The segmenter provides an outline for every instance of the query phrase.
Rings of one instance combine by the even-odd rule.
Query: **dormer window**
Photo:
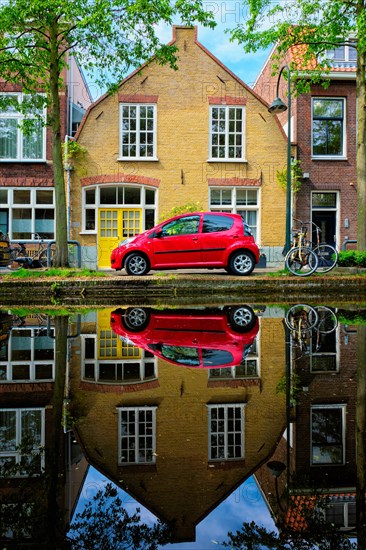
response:
[[[356,43],[354,41],[350,41],[346,44],[340,45],[333,49],[327,50],[326,57],[331,63],[334,68],[347,67],[356,67],[357,57]],[[353,47],[352,43],[356,44]]]

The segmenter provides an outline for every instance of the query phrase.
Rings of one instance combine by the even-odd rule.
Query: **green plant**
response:
[[[302,390],[300,386],[301,382],[299,375],[295,373],[292,373],[290,383],[290,405],[294,407],[297,403]],[[285,375],[278,381],[276,388],[276,393],[282,393],[286,394],[287,388],[287,380]]]
[[[366,251],[350,250],[348,251],[343,251],[339,252],[338,265],[342,267],[366,267]]]
[[[291,165],[291,185],[293,193],[296,194],[300,190],[302,183],[302,177],[301,162],[298,160],[294,160]],[[287,167],[283,169],[276,172],[277,181],[282,189],[286,191],[287,183]]]
[[[193,212],[203,211],[204,209],[199,201],[195,202],[189,202],[183,205],[173,207],[170,211],[162,213],[162,214],[159,219],[160,222],[164,221],[175,216],[186,213]]]

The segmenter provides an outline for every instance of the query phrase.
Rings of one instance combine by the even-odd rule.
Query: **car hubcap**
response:
[[[251,263],[250,258],[246,255],[240,255],[235,258],[234,265],[237,271],[243,273],[244,273],[250,269],[252,264]]]
[[[233,319],[236,324],[237,325],[243,327],[247,326],[250,322],[251,322],[252,318],[251,312],[244,308],[243,308],[236,310],[233,316]]]
[[[139,308],[136,308],[129,312],[127,317],[129,322],[130,326],[135,327],[140,327],[146,320],[146,314],[144,310]]]
[[[136,274],[140,274],[144,272],[146,268],[146,262],[143,257],[138,256],[131,259],[129,265],[131,271]]]

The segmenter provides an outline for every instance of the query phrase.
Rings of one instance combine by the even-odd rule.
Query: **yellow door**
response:
[[[117,247],[120,241],[127,237],[136,235],[142,231],[142,209],[100,209],[99,212],[98,258],[98,266],[102,268],[110,268],[110,255],[112,250]]]

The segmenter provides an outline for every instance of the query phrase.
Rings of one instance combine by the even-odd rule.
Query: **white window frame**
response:
[[[157,154],[157,105],[154,103],[119,103],[119,156],[118,160],[129,161],[158,161]],[[137,111],[136,122],[136,156],[123,155],[123,135],[124,133],[122,128],[123,112],[123,107],[135,107]],[[153,118],[154,123],[153,134],[153,152],[152,156],[140,156],[140,125],[141,119],[140,115],[141,107],[152,108],[154,113]]]
[[[7,187],[7,202],[1,203],[1,208],[8,211],[8,234],[10,240],[33,243],[37,241],[33,238],[23,238],[13,237],[14,230],[13,229],[13,218],[14,220],[13,211],[15,209],[27,209],[31,210],[31,231],[28,232],[34,236],[35,232],[42,235],[42,231],[36,231],[36,209],[42,209],[53,210],[53,238],[49,239],[44,239],[45,242],[55,239],[55,219],[56,213],[55,196],[54,187],[48,187],[44,188],[40,187]],[[52,192],[53,201],[49,204],[37,204],[37,191],[44,191],[46,190]],[[14,196],[14,192],[24,190],[30,191],[30,202],[26,204],[22,203],[15,203]]]
[[[335,330],[335,351],[325,352],[321,350],[314,352],[312,350],[312,341],[317,338],[316,333],[311,335],[310,340],[310,372],[314,374],[333,374],[338,373],[340,369],[339,364],[339,359],[340,355],[339,348],[339,328]],[[316,370],[313,366],[313,358],[317,357],[335,357],[335,370]]]
[[[145,406],[141,407],[117,407],[118,415],[118,464],[121,466],[132,464],[147,465],[155,464],[156,460],[156,406]],[[140,411],[147,412],[151,412],[152,418],[152,433],[148,435],[152,440],[152,444],[151,449],[147,448],[151,453],[151,460],[141,460],[139,456],[140,447],[139,444],[140,436],[138,416]],[[135,430],[133,435],[125,434],[125,435],[121,433],[121,416],[124,411],[135,411]],[[132,443],[131,449],[134,450],[135,460],[133,461],[123,460],[122,453],[122,439],[124,438],[128,439],[129,436]]]
[[[44,449],[45,443],[45,408],[34,408],[30,407],[28,408],[19,408],[15,409],[9,408],[1,408],[0,410],[3,412],[16,412],[16,447],[20,446],[22,442],[21,431],[21,420],[22,412],[33,411],[41,411],[41,422],[40,445],[40,449]],[[14,457],[17,465],[19,465],[23,456],[20,449],[17,449],[13,451],[4,451],[0,450],[0,459]],[[45,456],[44,450],[40,450],[41,462],[41,469],[43,470],[45,466]],[[15,477],[23,477],[27,476],[27,472],[25,470],[23,474],[22,472],[17,473]],[[36,453],[39,452],[37,448],[32,452]]]
[[[252,229],[256,242],[260,242],[260,204],[261,198],[260,189],[256,187],[241,187],[235,186],[231,187],[227,186],[209,186],[209,206],[210,212],[218,212],[239,213],[243,211],[251,212],[250,211],[256,212],[256,226],[254,227],[248,224]],[[257,195],[257,205],[237,205],[237,190],[256,191]],[[230,204],[223,204],[215,205],[211,204],[211,191],[231,191],[231,200]]]
[[[217,368],[208,369],[208,377],[210,381],[236,380],[259,379],[260,377],[260,349],[259,351],[260,334],[258,333],[252,345],[250,352],[244,360],[244,366],[246,371],[247,367],[247,361],[254,361],[256,366],[256,375],[251,374],[249,375],[245,374],[237,375],[237,370],[238,366]],[[223,376],[213,376],[212,374],[215,372],[222,373],[220,372],[225,371],[227,375]]]
[[[18,123],[17,134],[17,156],[13,158],[4,158],[0,159],[0,162],[12,162],[37,163],[46,161],[46,126],[43,126],[42,131],[42,156],[39,158],[23,158],[23,134],[22,129],[18,126],[26,119],[36,118],[29,114],[26,115],[19,112],[9,113],[4,113],[0,111],[0,119],[17,119]],[[28,95],[20,92],[2,92],[0,95],[3,96],[9,95],[18,96],[18,102],[22,103],[24,95]],[[46,116],[47,110],[44,106],[42,116],[43,120],[46,121]],[[44,95],[43,93],[38,95]]]
[[[331,466],[337,467],[341,466],[345,464],[346,442],[346,404],[319,404],[315,405],[312,405],[310,411],[310,463],[311,467],[318,467]],[[340,409],[342,413],[342,462],[339,463],[313,462],[313,438],[312,419],[312,415],[313,411],[318,409]]]
[[[343,526],[338,527],[340,531],[348,531],[356,527],[354,525],[349,523],[349,507],[351,506],[355,508],[356,504],[355,500],[351,501],[344,502],[335,500],[335,501],[329,500],[331,501],[326,503],[326,509],[321,509],[317,511],[323,516],[323,517],[326,522],[327,518],[327,510],[338,507],[343,509]]]
[[[209,118],[209,147],[208,162],[247,162],[246,157],[246,109],[244,105],[221,105],[210,105]],[[242,143],[241,145],[242,149],[242,153],[240,157],[229,157],[229,109],[236,109],[242,111],[242,129],[241,133]],[[212,149],[215,145],[213,143],[213,132],[212,115],[213,109],[225,109],[225,157],[214,157],[212,154]],[[238,135],[239,133],[235,131],[234,135]]]
[[[158,189],[147,185],[142,185],[130,183],[112,183],[104,184],[105,187],[136,187],[141,190],[140,203],[136,204],[101,204],[100,199],[100,190],[103,186],[99,185],[84,187],[82,191],[82,229],[79,234],[98,234],[98,226],[99,222],[98,215],[99,208],[108,209],[126,209],[130,208],[142,210],[142,216],[143,228],[146,228],[146,210],[152,210],[154,213],[154,226],[157,222]],[[86,229],[86,210],[94,210],[95,214],[95,229]],[[145,190],[155,191],[155,200],[154,204],[147,204],[145,197]],[[86,204],[86,192],[90,190],[95,190],[95,204]]]
[[[207,405],[208,411],[208,460],[214,462],[231,461],[235,461],[244,459],[244,432],[245,426],[244,409],[246,405],[245,403],[234,403],[230,404],[211,404]],[[240,431],[234,430],[233,434],[235,435],[240,434],[240,456],[229,457],[228,449],[229,445],[228,438],[229,435],[228,430],[228,415],[229,409],[240,409],[240,423],[241,421]],[[224,410],[224,431],[220,433],[219,431],[216,432],[212,430],[212,424],[216,419],[212,419],[212,411],[215,409],[220,410],[218,409]],[[221,445],[224,450],[224,457],[213,457],[211,442],[213,437],[217,436],[222,434],[224,437],[224,443]]]
[[[347,160],[347,124],[346,113],[347,103],[345,97],[323,96],[315,96],[311,98],[311,158],[314,160]],[[342,133],[343,131],[342,140],[342,154],[338,155],[318,155],[314,154],[313,150],[314,146],[314,102],[320,100],[328,100],[343,101],[343,120]]]
[[[28,337],[30,341],[29,340],[30,359],[21,361],[16,359],[12,361],[11,356],[12,347],[13,331],[10,332],[9,339],[7,343],[8,356],[6,361],[0,361],[0,365],[6,368],[6,379],[0,380],[0,384],[5,383],[12,383],[16,384],[21,383],[29,383],[52,382],[54,381],[55,371],[55,358],[48,360],[35,360],[35,342],[39,332],[39,328],[33,328],[29,326],[24,327],[17,327],[16,330],[23,331],[31,331],[31,335]],[[13,367],[24,365],[29,366],[29,378],[13,380]],[[36,368],[41,365],[52,365],[52,376],[49,378],[36,378]]]

